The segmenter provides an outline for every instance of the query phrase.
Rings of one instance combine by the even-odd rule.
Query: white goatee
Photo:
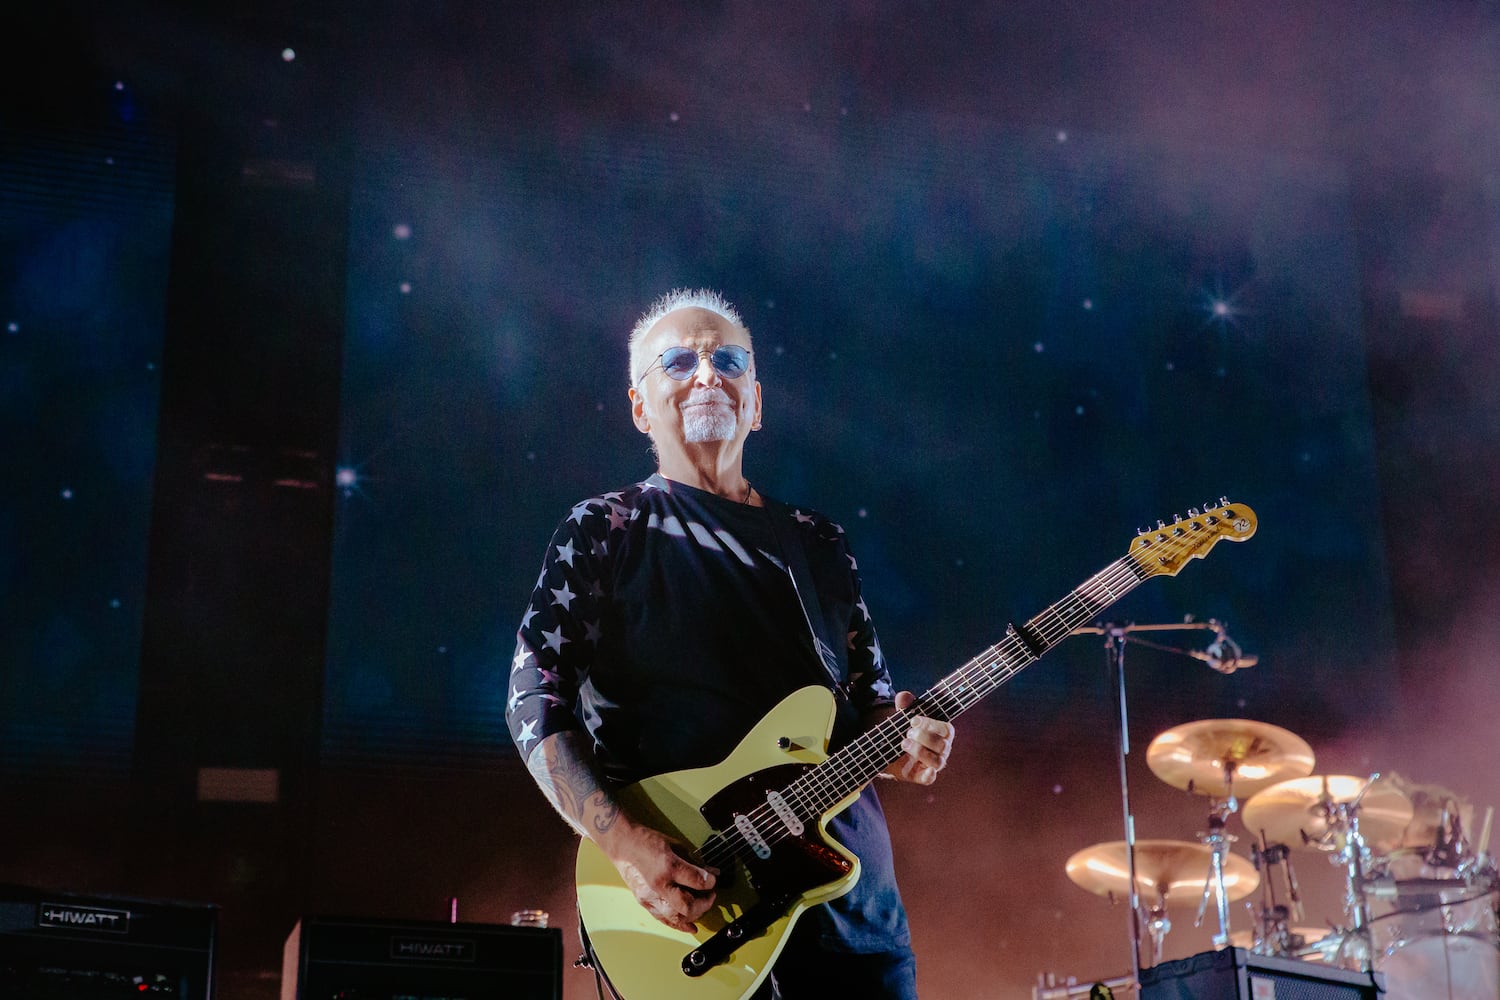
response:
[[[738,422],[738,415],[728,395],[719,389],[706,389],[700,392],[694,392],[683,406],[683,424],[684,440],[689,443],[697,443],[730,440],[734,437]]]

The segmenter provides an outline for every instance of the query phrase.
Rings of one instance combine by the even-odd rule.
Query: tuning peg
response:
[[[1148,533],[1151,529],[1147,526],[1142,526],[1138,528],[1138,535],[1144,535]]]
[[[1229,503],[1227,496],[1222,496],[1219,498],[1218,505],[1221,506],[1227,506]]]
[[[1157,522],[1157,530],[1164,529],[1166,525],[1164,521],[1159,519]]]
[[[1181,522],[1182,518],[1181,514],[1173,514],[1173,524]]]
[[[1198,517],[1200,514],[1200,510],[1197,508],[1189,508],[1187,513],[1189,517]]]

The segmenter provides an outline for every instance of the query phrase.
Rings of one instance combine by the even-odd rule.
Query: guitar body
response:
[[[816,824],[771,846],[769,857],[723,866],[719,876],[714,907],[699,920],[695,934],[677,931],[657,921],[640,905],[611,862],[591,840],[581,840],[576,869],[579,911],[602,971],[625,1000],[741,1000],[763,983],[794,922],[810,907],[847,893],[859,878],[859,860],[826,834],[825,822],[854,801],[852,795],[825,812]],[[659,775],[622,789],[617,796],[634,817],[698,849],[718,831],[734,828],[734,816],[764,802],[765,790],[782,786],[825,759],[836,708],[831,690],[810,686],[793,693],[765,716],[722,763]],[[762,902],[769,926],[739,942],[728,958],[695,977],[683,972],[683,958]]]

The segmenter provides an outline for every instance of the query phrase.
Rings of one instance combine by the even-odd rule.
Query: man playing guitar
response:
[[[722,867],[632,813],[616,794],[625,784],[667,772],[706,767],[723,759],[784,696],[812,684],[834,690],[836,710],[831,747],[836,749],[915,700],[909,692],[895,693],[861,593],[857,565],[840,527],[814,511],[777,502],[751,485],[742,469],[744,443],[763,417],[751,337],[735,309],[714,292],[681,290],[662,297],[638,321],[629,340],[630,401],[634,423],[652,442],[659,470],[643,482],[578,503],[557,528],[521,624],[508,687],[507,717],[512,737],[543,793],[570,825],[602,851],[641,906],[664,926],[692,933],[714,906]],[[858,880],[845,894],[810,907],[793,926],[756,998],[916,998],[915,965],[880,801],[871,785],[827,822],[827,831],[859,860]],[[952,723],[914,714],[897,758],[883,773],[898,780],[930,785],[947,761],[954,734]]]

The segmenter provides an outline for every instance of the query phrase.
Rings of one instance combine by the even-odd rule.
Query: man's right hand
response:
[[[579,731],[556,732],[543,738],[527,758],[527,767],[543,793],[576,832],[593,840],[609,858],[641,904],[659,920],[674,929],[693,933],[694,922],[712,906],[718,870],[694,865],[684,857],[688,848],[650,827],[638,823],[628,816],[607,789],[587,738]]]
[[[696,866],[680,854],[682,846],[652,828],[627,822],[617,825],[608,838],[609,843],[601,846],[639,902],[658,920],[674,929],[690,933],[695,931],[695,921],[711,908],[714,901],[718,870]]]

